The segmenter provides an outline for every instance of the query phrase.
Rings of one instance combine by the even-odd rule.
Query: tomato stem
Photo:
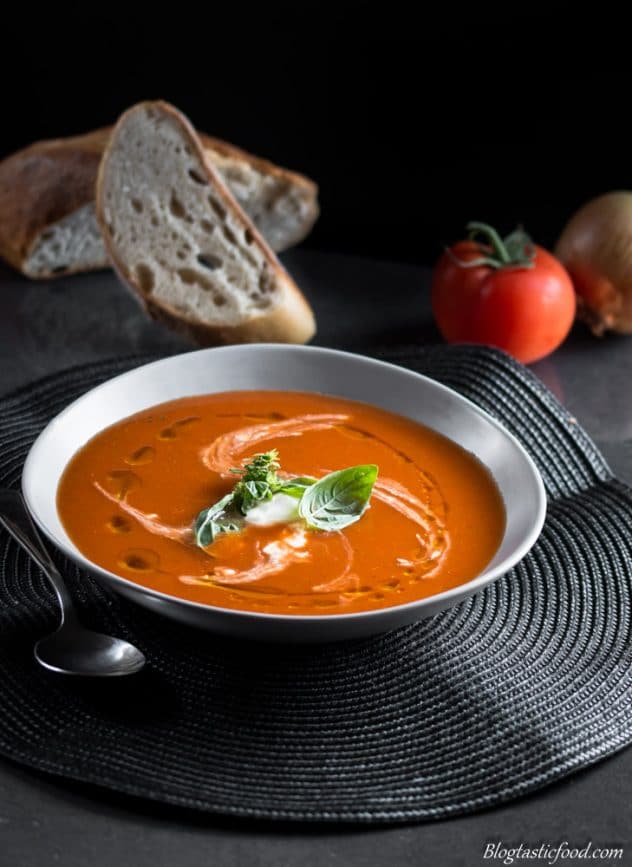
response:
[[[469,240],[477,243],[481,254],[479,258],[462,261],[450,250],[446,251],[452,260],[462,268],[471,268],[485,266],[497,269],[530,269],[534,267],[536,249],[531,239],[521,227],[502,239],[493,227],[487,224],[479,222],[469,222],[466,227],[469,234]],[[475,241],[478,235],[484,235],[484,243]]]
[[[475,240],[477,235],[482,235],[491,247],[493,255],[490,258],[498,260],[498,268],[511,263],[511,258],[503,241],[495,229],[491,226],[484,223],[474,221],[467,224],[466,229],[469,234],[470,240]]]

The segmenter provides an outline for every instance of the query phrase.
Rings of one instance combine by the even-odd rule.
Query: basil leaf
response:
[[[275,493],[281,493],[300,499],[304,494],[307,488],[311,487],[316,481],[316,479],[305,477],[298,477],[289,480],[276,489]]]
[[[194,526],[194,532],[196,543],[199,547],[204,548],[208,547],[220,533],[235,532],[241,528],[231,515],[234,498],[234,493],[230,492],[209,508],[203,510],[198,514]]]
[[[378,472],[378,466],[371,464],[357,466],[333,472],[322,478],[306,490],[299,504],[299,514],[311,527],[326,530],[340,530],[359,520],[367,507]]]

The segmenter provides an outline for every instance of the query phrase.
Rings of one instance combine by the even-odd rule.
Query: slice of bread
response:
[[[119,275],[139,298],[150,315],[201,344],[268,341],[305,343],[315,332],[314,318],[308,303],[223,182],[191,124],[175,107],[163,102],[143,102],[126,111],[115,126],[99,168],[96,191],[96,211],[106,248]]]
[[[38,142],[13,154],[0,162],[0,256],[31,279],[47,279],[61,275],[104,268],[109,265],[98,227],[94,207],[94,190],[99,163],[111,132],[111,126],[78,136]],[[318,216],[317,186],[308,178],[245,152],[219,139],[200,134],[204,148],[237,200],[275,251],[279,252],[301,241],[310,231]]]
[[[106,267],[108,262],[97,225],[93,207],[95,182],[101,157],[110,133],[110,129],[101,129],[84,136],[39,142],[12,155],[0,163],[0,255],[14,267],[30,277],[49,277],[62,273]]]

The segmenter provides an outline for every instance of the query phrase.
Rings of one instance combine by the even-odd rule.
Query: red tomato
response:
[[[503,349],[523,363],[533,362],[546,356],[559,346],[568,334],[574,320],[576,303],[571,279],[561,263],[543,248],[532,245],[512,260],[510,245],[505,246],[494,232],[492,245],[482,245],[473,240],[460,241],[442,255],[434,270],[432,281],[432,307],[436,322],[444,338],[449,342],[462,342],[486,344]],[[466,263],[486,259],[485,263],[468,267]],[[493,260],[499,267],[488,264]]]

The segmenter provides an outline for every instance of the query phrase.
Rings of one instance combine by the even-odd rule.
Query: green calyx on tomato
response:
[[[507,268],[534,268],[535,246],[529,235],[520,226],[503,239],[494,228],[487,224],[480,222],[469,222],[466,227],[469,241],[476,243],[481,256],[466,260],[460,260],[450,249],[446,251],[458,265],[464,268],[471,268],[486,266],[496,269]],[[483,243],[478,240],[482,235]]]

